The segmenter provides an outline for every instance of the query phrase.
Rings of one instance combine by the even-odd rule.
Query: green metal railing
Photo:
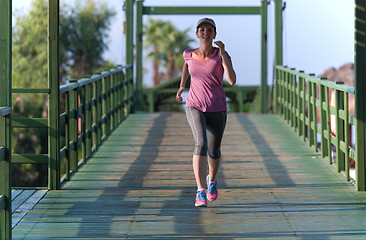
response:
[[[132,109],[133,99],[133,83],[132,79],[127,79],[125,71],[133,66],[132,65],[120,67],[100,74],[94,75],[89,78],[84,78],[77,81],[70,81],[70,83],[60,87],[60,93],[63,100],[64,98],[64,105],[59,107],[65,111],[60,114],[60,130],[64,133],[59,136],[65,140],[64,143],[60,148],[60,157],[62,173],[62,181],[70,179],[70,174],[77,171],[79,165],[87,163],[86,162],[110,134],[130,113]]]
[[[133,83],[132,78],[127,78],[125,72],[133,66],[129,65],[94,75],[89,78],[84,78],[61,86],[57,95],[61,98],[56,103],[55,109],[64,110],[58,117],[58,123],[53,131],[57,133],[59,145],[54,147],[56,153],[49,152],[45,154],[19,154],[13,153],[12,158],[12,164],[48,164],[49,171],[48,178],[48,189],[59,189],[52,186],[60,186],[62,181],[69,179],[71,172],[77,171],[79,159],[79,155],[81,155],[82,163],[86,163],[86,161],[116,126],[124,120],[132,110],[133,102]],[[49,122],[49,118],[27,118],[13,117],[12,122],[12,128],[41,128],[46,129],[50,128]],[[14,88],[13,93],[49,93],[49,89],[40,89]],[[56,162],[51,165],[50,158],[51,154],[55,156]],[[30,188],[41,189],[47,189],[47,187],[34,186]],[[52,132],[48,130],[48,139],[53,138]],[[66,144],[61,145],[61,139],[65,139]],[[23,190],[24,187],[17,187]]]
[[[351,134],[350,127],[352,126],[357,127],[355,117],[349,113],[349,94],[355,94],[355,88],[344,85],[343,82],[332,82],[324,78],[318,78],[313,74],[306,74],[302,71],[298,71],[282,66],[276,66],[273,105],[274,112],[282,116],[297,133],[316,151],[320,151],[322,157],[327,157],[330,164],[333,164],[332,153],[332,145],[335,149],[336,155],[336,164],[338,172],[345,172],[346,180],[350,181],[350,170],[349,166],[350,159],[354,159],[356,168],[358,160],[356,152],[357,142],[355,148],[350,143]],[[330,94],[334,90],[335,102],[333,107],[330,101]],[[364,179],[359,170],[355,180],[356,184],[360,178]],[[335,135],[331,130],[331,122],[335,124]],[[320,136],[320,145],[318,145],[318,133]]]

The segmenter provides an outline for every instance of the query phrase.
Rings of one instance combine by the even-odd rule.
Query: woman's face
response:
[[[207,23],[202,23],[197,30],[196,34],[199,39],[203,41],[211,41],[216,37],[216,33],[214,28],[211,24]]]

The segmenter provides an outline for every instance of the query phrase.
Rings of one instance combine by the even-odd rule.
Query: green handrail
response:
[[[275,79],[273,103],[274,112],[282,116],[294,130],[304,141],[308,141],[310,147],[313,147],[315,151],[321,151],[321,157],[328,157],[329,164],[333,164],[331,150],[333,145],[336,151],[337,172],[345,172],[346,180],[350,181],[350,175],[349,162],[351,157],[357,163],[358,159],[356,154],[357,140],[354,147],[349,145],[350,139],[350,126],[356,127],[355,117],[349,113],[348,106],[349,94],[355,94],[355,88],[344,85],[343,82],[332,82],[324,78],[319,78],[312,74],[306,74],[302,71],[297,71],[294,69],[290,69],[285,66],[275,66]],[[330,102],[330,92],[334,90],[335,102],[333,107]],[[354,180],[356,184],[360,178],[364,179],[364,172],[359,173]],[[336,125],[334,134],[331,130],[331,121]],[[320,136],[320,146],[318,146],[317,137],[318,133]],[[335,118],[332,121],[331,117]]]
[[[80,164],[87,161],[109,135],[131,112],[134,103],[133,94],[133,83],[132,78],[127,79],[125,72],[133,66],[131,65],[118,67],[87,78],[72,81],[68,84],[59,86],[59,96],[65,101],[57,101],[56,108],[65,110],[59,114],[57,130],[60,139],[65,139],[65,143],[60,145],[58,149],[59,153],[55,154],[59,160],[56,169],[57,180],[56,185],[60,185],[63,181],[70,179],[70,173],[76,172]],[[12,154],[12,162],[18,164],[49,164],[49,154]],[[49,119],[45,118],[12,118],[12,128],[48,128]],[[34,93],[35,89],[29,89],[16,89],[16,92],[23,93]],[[43,189],[46,187],[35,186],[34,189]],[[79,162],[79,155],[81,155],[82,162]],[[52,180],[49,174],[49,182]]]
[[[130,114],[131,110],[130,106],[133,104],[133,84],[132,79],[127,79],[125,71],[133,66],[129,65],[98,74],[89,77],[81,79],[77,81],[73,81],[60,87],[61,98],[64,99],[64,104],[59,107],[65,111],[60,114],[60,130],[63,134],[59,137],[66,139],[60,148],[60,157],[62,173],[63,176],[61,181],[68,181],[72,173],[77,171],[79,166],[87,161],[103,142],[120,123]]]

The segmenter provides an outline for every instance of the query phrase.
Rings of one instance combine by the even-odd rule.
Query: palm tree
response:
[[[145,29],[146,38],[145,41],[145,47],[151,47],[152,49],[148,56],[148,57],[153,59],[153,78],[154,86],[160,84],[163,74],[159,71],[159,67],[163,64],[166,68],[165,81],[172,79],[177,76],[177,74],[180,70],[183,63],[182,53],[185,49],[189,48],[189,43],[193,41],[192,39],[188,38],[187,34],[188,30],[182,31],[177,30],[174,25],[170,22],[166,22],[161,20],[155,20],[149,19],[149,25]]]
[[[171,25],[170,31],[166,31],[168,32],[167,36],[168,40],[166,44],[162,46],[165,47],[164,51],[166,55],[165,61],[166,65],[166,71],[165,80],[168,81],[176,77],[178,73],[181,69],[182,64],[183,66],[184,60],[182,56],[182,52],[189,47],[189,45],[193,40],[188,37],[187,33],[189,29],[184,31],[180,31],[176,29]]]
[[[152,49],[149,53],[147,57],[152,59],[153,61],[153,86],[156,86],[160,84],[161,76],[159,72],[159,67],[162,61],[162,52],[161,47],[163,44],[164,35],[163,26],[166,23],[160,20],[154,20],[150,18],[149,18],[148,22],[149,20],[148,26],[144,26],[144,31],[146,38],[144,43],[144,47],[147,48],[151,47]]]

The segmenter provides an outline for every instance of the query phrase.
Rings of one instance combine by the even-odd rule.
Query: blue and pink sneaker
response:
[[[206,193],[204,189],[200,191],[197,191],[195,205],[197,207],[207,207],[207,204]]]
[[[217,184],[217,180],[216,180],[212,183],[210,183],[209,178],[209,174],[206,179],[207,185],[207,190],[208,188],[207,195],[207,199],[210,201],[215,201],[218,197]]]

